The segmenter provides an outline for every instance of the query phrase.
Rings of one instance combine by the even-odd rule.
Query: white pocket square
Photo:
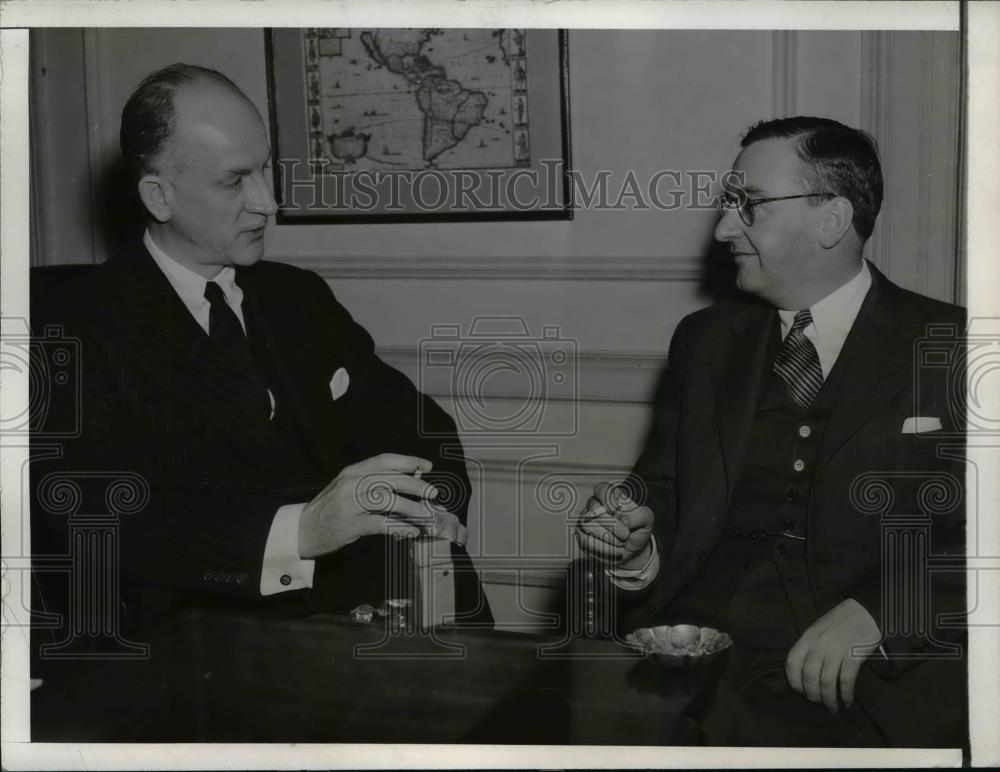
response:
[[[920,416],[913,416],[905,419],[901,430],[901,434],[914,434],[931,432],[941,430],[942,426],[940,419],[936,417]]]
[[[347,370],[341,367],[334,374],[329,384],[332,399],[336,400],[345,394],[349,386],[350,380]]]

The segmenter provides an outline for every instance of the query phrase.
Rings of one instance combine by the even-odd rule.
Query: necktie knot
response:
[[[207,281],[205,289],[204,296],[212,306],[216,306],[220,302],[225,303],[225,296],[222,289],[219,284],[213,281]]]
[[[794,317],[790,332],[803,330],[811,324],[813,320],[809,309],[804,309],[797,312]]]

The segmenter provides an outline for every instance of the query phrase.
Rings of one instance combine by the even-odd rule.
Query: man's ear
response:
[[[848,199],[839,196],[824,204],[824,211],[820,226],[819,238],[820,244],[823,248],[828,249],[835,247],[844,237],[852,227],[853,219],[853,207]]]
[[[173,191],[169,181],[156,174],[146,174],[138,181],[138,189],[139,195],[149,213],[161,224],[171,220]]]

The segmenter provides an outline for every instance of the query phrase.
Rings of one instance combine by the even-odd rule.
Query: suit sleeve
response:
[[[405,375],[381,360],[376,354],[373,340],[369,334],[335,298],[327,283],[319,275],[309,274],[311,285],[310,289],[319,317],[325,319],[325,328],[330,334],[326,345],[346,353],[349,361],[350,387],[338,401],[349,426],[343,438],[346,463],[353,463],[384,453],[394,453],[417,456],[433,462],[433,470],[423,478],[441,491],[437,502],[466,522],[471,491],[463,450],[453,419],[430,397],[419,392]]]
[[[413,455],[431,461],[434,468],[422,478],[437,487],[440,493],[435,502],[456,515],[464,525],[467,521],[471,490],[463,449],[453,420],[432,398],[419,392],[405,375],[385,363],[376,355],[372,338],[337,301],[325,281],[314,274],[308,274],[317,314],[330,334],[325,345],[340,352],[339,362],[346,358],[350,382],[348,390],[336,403],[344,421],[344,462],[350,464],[384,453]],[[465,549],[453,543],[451,547],[454,570],[455,609],[460,615],[455,624],[484,628],[493,627],[493,616],[474,565]],[[318,587],[355,581],[364,569],[351,562],[352,557],[345,554],[338,560],[317,562]]]
[[[627,482],[634,500],[650,507],[654,514],[654,532],[661,555],[661,562],[671,550],[677,530],[676,483],[676,459],[677,437],[688,346],[686,324],[682,321],[675,333],[669,349],[667,367],[661,378],[654,398],[652,423],[644,448],[636,462]]]
[[[642,451],[625,483],[633,500],[649,507],[654,515],[653,533],[659,557],[659,576],[667,569],[666,562],[672,549],[677,529],[676,476],[676,447],[688,347],[688,329],[686,321],[682,321],[675,332],[669,348],[667,366],[663,373],[654,396],[652,424]],[[618,607],[616,615],[620,629],[632,627],[645,608],[659,603],[654,597],[663,583],[653,576],[650,581],[637,583],[635,590],[619,587],[616,592]]]

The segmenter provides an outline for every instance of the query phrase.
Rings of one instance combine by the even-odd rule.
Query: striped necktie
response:
[[[773,372],[780,377],[790,398],[805,411],[812,403],[823,384],[823,375],[817,352],[813,344],[804,333],[804,329],[813,322],[810,311],[806,309],[797,312],[790,330],[786,336],[774,360],[772,368]]]

